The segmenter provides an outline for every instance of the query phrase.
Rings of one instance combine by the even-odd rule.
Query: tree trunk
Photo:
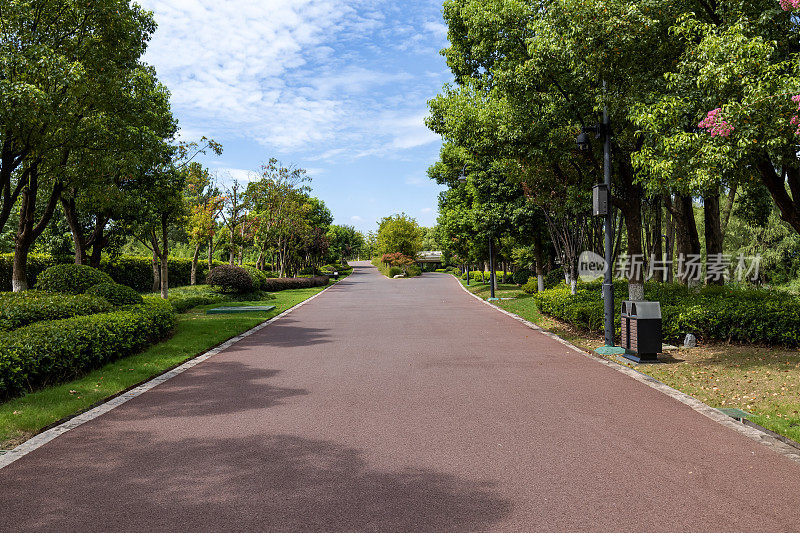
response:
[[[716,194],[713,193],[703,197],[704,209],[704,225],[706,245],[706,263],[707,267],[706,280],[706,284],[720,285],[724,284],[724,278],[722,275],[713,273],[713,269],[715,265],[720,266],[723,251],[722,234],[720,212],[720,197],[717,190]]]
[[[166,214],[162,214],[161,227],[161,273],[160,286],[161,296],[164,300],[168,298],[168,259],[169,255],[168,240],[168,219]]]
[[[75,199],[62,197],[61,200],[62,209],[64,213],[66,221],[70,229],[75,249],[74,259],[74,263],[78,265],[82,265],[86,264],[86,242],[78,218]]]
[[[213,244],[213,237],[212,237],[208,239],[208,269],[209,273],[212,270],[213,266],[213,253],[214,249]]]
[[[667,208],[664,213],[665,219],[665,259],[669,267],[665,281],[669,283],[673,283],[673,267],[674,255],[673,251],[675,246],[675,227],[673,221],[671,196],[667,196],[665,199],[665,203]]]
[[[695,220],[692,197],[685,194],[676,194],[674,205],[674,221],[678,259],[680,265],[683,261],[684,266],[690,258],[699,258],[701,251],[699,237]],[[683,268],[680,278],[681,283],[690,284],[696,281],[686,278],[690,273],[687,268]]]
[[[652,256],[651,261],[663,261],[663,249],[662,245],[663,241],[662,234],[662,217],[663,213],[662,206],[662,200],[660,196],[656,198],[654,205],[653,231],[652,246]],[[659,282],[664,282],[663,270],[655,270],[655,280]]]
[[[198,263],[200,248],[200,243],[198,242],[195,247],[192,261],[190,279],[190,285],[196,285],[196,278]]]
[[[534,238],[535,271],[537,278],[537,290],[540,292],[544,290],[544,270],[543,249],[541,229],[537,228]]]
[[[18,239],[15,245],[13,260],[12,275],[12,292],[19,292],[29,289],[26,271],[27,262],[31,244],[29,240]]]
[[[87,242],[87,245],[91,243],[92,249],[88,264],[94,268],[100,268],[102,250],[108,244],[110,240],[109,236],[104,234],[105,227],[110,219],[110,216],[101,215],[97,214],[95,218],[95,228],[91,237]]]
[[[800,169],[788,167],[784,169],[784,176],[778,175],[773,162],[765,155],[755,165],[761,176],[762,181],[770,193],[781,214],[781,218],[792,226],[800,234]],[[789,187],[787,192],[787,182]]]
[[[152,259],[153,279],[154,279],[153,283],[152,292],[158,292],[160,289],[160,271],[159,260],[157,252],[153,249]]]
[[[724,239],[730,219],[732,211],[733,206],[735,202],[738,188],[738,185],[734,184],[729,190],[727,198],[727,202],[723,210],[721,217],[722,218],[721,225],[721,231],[722,241],[724,244]]]
[[[55,183],[47,203],[38,221],[36,221],[36,207],[39,184],[38,168],[35,163],[29,174],[28,185],[21,193],[22,198],[19,216],[18,230],[15,236],[15,246],[12,270],[12,291],[17,292],[28,290],[28,282],[26,269],[29,252],[33,243],[42,233],[51,219],[64,186],[59,182]]]
[[[629,183],[623,190],[623,196],[624,200],[617,205],[624,217],[627,237],[627,249],[629,264],[628,280],[629,284],[629,299],[633,301],[639,301],[644,299],[644,285],[641,208],[642,192],[640,187]]]

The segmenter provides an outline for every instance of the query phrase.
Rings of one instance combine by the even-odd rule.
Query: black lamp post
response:
[[[466,183],[467,179],[466,169],[467,165],[465,164],[458,178],[459,185]],[[470,284],[470,278],[469,263],[467,258],[466,267],[466,272],[467,276],[466,281],[466,285],[469,286]]]
[[[599,201],[596,196],[594,203],[594,214],[605,218],[605,260],[606,266],[602,288],[602,293],[604,301],[604,314],[605,344],[608,348],[615,346],[614,339],[614,302],[612,265],[613,261],[613,215],[611,207],[612,190],[611,169],[611,130],[607,104],[603,111],[603,123],[595,126],[584,128],[576,139],[577,146],[582,151],[590,150],[590,142],[589,133],[594,133],[596,139],[603,138],[604,144],[604,186],[595,188],[595,195],[604,194],[606,201]],[[607,83],[603,80],[603,91],[605,96],[607,89]],[[605,208],[598,210],[598,206]]]
[[[489,300],[491,301],[498,300],[495,296],[495,287],[496,275],[494,263],[493,244],[493,235],[490,231],[489,238],[489,256],[490,278],[490,296]]]

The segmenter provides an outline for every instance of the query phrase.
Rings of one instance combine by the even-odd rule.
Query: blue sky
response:
[[[427,178],[426,169],[437,159],[441,141],[423,126],[427,102],[452,78],[438,51],[446,46],[446,29],[441,18],[441,1],[325,0],[140,0],[140,5],[154,12],[159,27],[145,57],[172,92],[173,111],[181,125],[181,138],[195,140],[204,135],[224,144],[223,156],[202,160],[223,179],[247,180],[269,156],[308,169],[314,194],[325,201],[338,223],[354,225],[361,231],[375,229],[377,219],[403,210],[427,227],[435,223],[439,186]]]

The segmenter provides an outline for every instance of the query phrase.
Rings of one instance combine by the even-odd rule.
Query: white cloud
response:
[[[404,40],[438,48],[447,30],[442,23],[425,19],[410,23],[405,27],[393,18],[399,7],[392,2],[364,0],[231,0],[220,2],[205,0],[141,0],[143,7],[154,11],[159,27],[144,59],[156,67],[160,77],[170,89],[176,114],[181,117],[182,136],[236,137],[253,140],[267,147],[286,152],[302,150],[321,153],[317,158],[327,160],[350,156],[397,153],[438,141],[437,137],[424,127],[424,101],[432,96],[431,79],[424,73],[413,75],[384,58],[387,46]]]
[[[351,216],[350,219],[353,222],[358,223],[363,222],[364,219],[362,217],[355,215],[357,216]]]
[[[254,171],[243,169],[219,167],[221,168],[216,168],[214,173],[218,182],[224,185],[228,185],[232,184],[234,180],[245,184],[251,181],[258,179],[258,174]]]
[[[428,21],[423,24],[424,29],[433,34],[437,37],[441,39],[446,39],[448,31],[447,27],[443,22]]]
[[[421,213],[425,214],[430,213],[434,210],[433,209],[429,207],[428,207],[421,209]]]

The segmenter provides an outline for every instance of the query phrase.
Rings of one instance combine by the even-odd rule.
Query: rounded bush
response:
[[[89,288],[100,284],[109,283],[113,283],[112,278],[107,274],[97,269],[85,265],[63,264],[51,267],[42,272],[38,277],[36,288],[43,291],[50,292],[56,292],[74,294],[80,294],[86,292]]]
[[[127,286],[115,283],[103,283],[89,288],[86,293],[104,298],[110,303],[116,306],[135,304],[141,304],[143,300],[142,296],[133,289]]]
[[[525,293],[530,294],[535,294],[538,290],[538,280],[535,276],[530,276],[526,282],[522,285],[522,289]]]
[[[535,273],[530,270],[526,269],[521,269],[516,272],[512,275],[512,279],[515,284],[520,285],[527,283],[528,279],[533,276],[535,277]]]
[[[253,267],[245,266],[243,268],[250,274],[253,284],[253,291],[263,290],[266,283],[267,277],[265,273]]]
[[[252,292],[254,287],[253,278],[245,268],[232,265],[223,265],[215,267],[211,270],[207,277],[207,283],[220,292],[240,293],[245,293]]]
[[[397,275],[399,275],[403,273],[402,269],[399,267],[393,266],[389,268],[388,275],[391,279],[392,278]]]

